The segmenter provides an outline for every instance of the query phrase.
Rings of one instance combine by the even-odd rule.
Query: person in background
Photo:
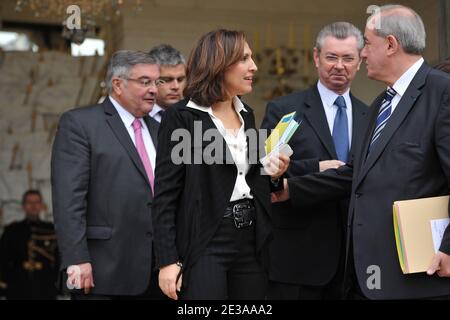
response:
[[[15,222],[5,227],[3,234],[0,240],[0,272],[5,288],[5,295],[7,299],[16,300],[52,300],[56,299],[58,293],[56,285],[59,265],[56,238],[53,223],[42,221],[40,215],[44,207],[42,196],[39,190],[29,190],[24,193],[22,200],[22,207],[25,214],[25,219],[19,222]]]
[[[304,91],[298,92],[276,99],[268,104],[262,128],[273,129],[283,115],[296,111],[296,116],[304,119],[301,125],[289,142],[294,152],[287,176],[299,176],[338,167],[351,161],[355,137],[362,135],[366,129],[360,125],[368,107],[350,92],[350,87],[360,67],[361,62],[360,53],[365,43],[360,30],[348,22],[336,22],[323,27],[318,34],[314,51],[314,58],[319,80],[314,86]],[[343,291],[343,279],[345,255],[345,236],[348,202],[338,201],[325,201],[316,205],[302,208],[294,208],[290,202],[273,204],[274,238],[270,245],[270,265],[269,272],[270,280],[268,294],[268,299],[341,299]]]
[[[366,62],[368,77],[386,84],[386,90],[375,99],[366,118],[367,126],[366,133],[357,139],[354,160],[348,165],[324,172],[285,179],[285,190],[273,195],[273,201],[290,200],[294,206],[303,206],[327,199],[351,195],[348,220],[346,273],[348,299],[450,299],[450,226],[446,227],[439,249],[431,259],[426,272],[409,275],[403,274],[398,260],[392,215],[393,202],[397,201],[448,195],[450,190],[450,78],[448,74],[430,67],[424,60],[422,54],[426,45],[426,31],[421,17],[412,9],[402,5],[386,5],[380,7],[367,21],[365,32],[365,45],[360,55]]]
[[[450,73],[450,57],[444,60],[434,67],[435,69],[440,70],[447,73]]]
[[[158,63],[160,67],[160,77],[161,83],[158,88],[158,93],[156,98],[156,102],[150,114],[156,121],[161,122],[162,113],[171,105],[174,104],[183,99],[183,93],[186,83],[186,71],[185,60],[182,54],[178,50],[167,44],[162,44],[151,49],[149,53]]]

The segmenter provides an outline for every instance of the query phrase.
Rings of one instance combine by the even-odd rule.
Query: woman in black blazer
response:
[[[265,298],[266,278],[262,260],[271,230],[270,207],[270,179],[263,171],[258,161],[260,148],[257,139],[253,111],[237,97],[251,92],[253,77],[257,69],[243,32],[217,30],[203,35],[191,53],[187,67],[187,84],[184,94],[187,98],[168,108],[163,117],[159,131],[155,178],[155,195],[152,209],[156,265],[160,269],[159,284],[164,293],[173,299],[178,299],[177,290],[183,299],[261,299]],[[271,179],[277,179],[287,170],[289,157],[281,155],[272,162]]]

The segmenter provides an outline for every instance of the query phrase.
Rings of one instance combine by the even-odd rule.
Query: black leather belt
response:
[[[237,201],[231,202],[225,211],[224,218],[230,218],[234,220],[235,226],[239,229],[251,226],[256,219],[256,212],[254,204],[252,199],[243,199]]]

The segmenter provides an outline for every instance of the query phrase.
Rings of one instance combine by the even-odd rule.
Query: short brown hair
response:
[[[23,194],[22,199],[22,205],[24,205],[28,199],[27,198],[32,195],[36,195],[40,197],[41,203],[42,201],[42,195],[40,191],[36,189],[29,189]]]
[[[194,48],[191,52],[187,65],[187,83],[184,92],[184,96],[189,98],[200,106],[210,106],[219,101],[223,101],[228,98],[228,94],[224,85],[224,75],[226,70],[231,66],[238,62],[243,57],[246,40],[244,33],[240,31],[233,31],[221,29],[207,33],[201,37]]]
[[[437,65],[433,68],[446,72],[447,73],[450,73],[450,57],[448,57],[448,58]]]

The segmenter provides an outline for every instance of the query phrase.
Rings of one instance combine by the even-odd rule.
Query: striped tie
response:
[[[385,93],[385,96],[380,107],[378,115],[374,132],[371,141],[369,148],[369,152],[373,145],[377,140],[380,136],[387,122],[391,115],[392,111],[392,100],[397,93],[393,88],[389,87],[388,88]]]

